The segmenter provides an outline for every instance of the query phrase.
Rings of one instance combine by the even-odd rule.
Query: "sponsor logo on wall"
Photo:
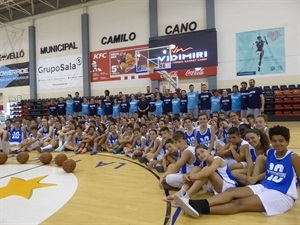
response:
[[[71,55],[62,57],[58,57],[40,60],[37,63],[37,85],[39,92],[46,92],[50,90],[57,89],[73,88],[82,86],[83,81],[82,62],[82,58],[80,54],[76,55]]]
[[[12,52],[0,54],[0,61],[9,60],[16,59],[20,59],[24,57],[25,55],[25,53],[23,49],[22,49],[19,51]]]
[[[253,75],[276,74],[285,73],[285,47],[284,28],[273,28],[271,29],[260,30],[240,33],[236,33],[236,48],[237,76]]]
[[[148,45],[141,45],[139,46],[135,46],[124,48],[113,49],[101,51],[91,52],[90,54],[91,64],[91,68],[90,72],[91,76],[91,81],[94,82],[104,81],[119,80],[127,80],[141,78],[149,78],[148,73],[144,75],[135,73],[135,64],[136,66],[135,57],[135,51],[137,50],[144,49],[148,48]]]
[[[42,47],[40,49],[40,54],[46,54],[59,52],[71,50],[78,49],[77,45],[76,47],[76,42],[68,42],[70,43],[65,43],[54,45]]]
[[[0,88],[23,86],[29,85],[29,62],[23,62],[25,63],[21,63],[6,65],[0,65]]]

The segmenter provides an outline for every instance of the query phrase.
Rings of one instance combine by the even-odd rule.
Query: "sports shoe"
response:
[[[134,160],[138,158],[134,153],[131,158]]]
[[[164,170],[163,166],[156,166],[156,171],[159,173],[163,173],[164,171]]]
[[[186,213],[195,218],[199,217],[199,213],[189,204],[189,199],[182,197],[180,197],[177,195],[174,196],[175,201],[180,208]]]
[[[60,152],[64,151],[64,148],[63,147],[59,147],[55,149],[54,152]]]
[[[162,183],[163,189],[167,190],[171,190],[176,189],[165,182],[167,181],[165,181]]]
[[[91,150],[90,155],[94,155],[97,154],[97,151],[92,151]]]
[[[117,148],[113,150],[114,155],[115,154],[119,154],[121,151],[121,149],[119,148]]]
[[[138,161],[141,163],[145,163],[148,162],[147,158],[145,157],[138,157]]]
[[[39,146],[37,147],[36,148],[39,153],[43,152],[42,151],[42,150],[40,146]]]

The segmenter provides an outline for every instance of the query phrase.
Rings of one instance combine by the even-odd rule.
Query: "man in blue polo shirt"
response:
[[[192,84],[190,84],[189,87],[190,92],[187,93],[187,104],[188,114],[194,119],[198,119],[198,110],[199,112],[198,103],[198,97],[199,93],[194,91],[194,85]]]
[[[207,86],[206,84],[201,84],[201,90],[202,90],[198,97],[200,104],[200,113],[206,113],[208,117],[209,119],[210,117],[211,103],[210,99],[212,96],[212,94],[208,91]]]
[[[172,112],[172,96],[169,94],[170,90],[168,89],[165,90],[165,95],[164,95],[162,100],[164,104],[163,105],[163,113],[167,114],[171,114]]]
[[[247,113],[249,114],[253,114],[255,118],[259,115],[264,112],[264,105],[265,101],[262,89],[260,87],[256,87],[255,85],[255,81],[254,79],[250,79],[249,82],[249,87],[250,85],[248,92],[249,90],[248,103],[248,108]]]

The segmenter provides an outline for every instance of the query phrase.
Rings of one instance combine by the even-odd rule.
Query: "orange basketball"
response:
[[[29,158],[29,154],[26,152],[21,152],[17,154],[16,159],[20,164],[23,164],[27,162]]]
[[[7,160],[8,159],[8,155],[6,153],[2,152],[0,152],[0,164],[4,164]]]
[[[61,154],[56,155],[54,160],[55,160],[56,165],[61,166],[62,166],[64,161],[67,160],[67,156],[63,153],[59,153]]]
[[[49,164],[52,160],[52,154],[48,152],[45,152],[41,154],[39,158],[42,163],[45,164]]]
[[[72,159],[68,159],[64,161],[62,167],[65,172],[69,173],[73,171],[74,171],[74,170],[76,167],[76,162]]]

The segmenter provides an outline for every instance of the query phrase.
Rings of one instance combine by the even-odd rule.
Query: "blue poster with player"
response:
[[[237,76],[254,75],[274,74],[278,74],[285,73],[285,47],[284,32],[284,28],[272,28],[274,29],[269,29],[246,32],[236,34],[236,48]]]

